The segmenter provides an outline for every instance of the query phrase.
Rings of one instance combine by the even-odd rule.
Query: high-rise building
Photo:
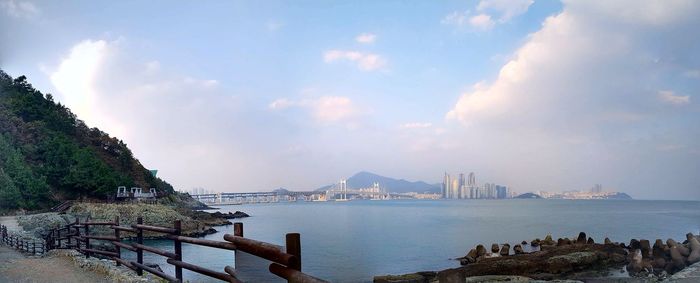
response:
[[[451,193],[450,198],[454,199],[458,199],[459,197],[459,180],[455,178],[455,179],[452,180],[452,184],[450,188],[451,189]]]
[[[593,188],[591,190],[592,193],[601,193],[602,191],[602,185],[600,184],[595,184]]]
[[[445,171],[445,173],[442,186],[442,198],[446,199],[449,198],[450,198],[449,191],[450,193],[451,180],[450,182],[450,177]]]

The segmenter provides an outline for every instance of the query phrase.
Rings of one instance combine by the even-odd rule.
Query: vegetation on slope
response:
[[[0,69],[0,211],[21,209],[34,210],[47,208],[65,199],[84,198],[106,200],[114,197],[117,186],[138,186],[144,188],[156,188],[159,194],[169,195],[174,192],[171,185],[154,176],[136,160],[125,143],[96,128],[90,128],[65,106],[55,102],[50,94],[44,95],[30,84],[24,75],[13,79]]]

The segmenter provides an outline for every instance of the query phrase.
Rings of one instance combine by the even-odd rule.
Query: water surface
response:
[[[244,222],[245,237],[283,245],[285,232],[301,232],[303,271],[312,275],[335,282],[370,282],[375,275],[407,273],[428,270],[439,270],[459,266],[458,262],[452,259],[463,255],[477,244],[517,243],[551,234],[555,237],[574,237],[582,230],[599,242],[607,236],[614,241],[629,242],[630,238],[663,239],[669,238],[684,239],[687,232],[700,233],[700,202],[681,201],[583,200],[399,200],[393,201],[307,202],[241,205],[220,207],[221,212],[241,210],[253,216],[235,221]],[[183,249],[185,261],[222,271],[224,266],[233,264],[232,252],[184,244]],[[224,233],[233,233],[233,226],[216,227],[220,232],[206,237],[207,239],[222,240]],[[146,255],[146,261],[158,262],[169,274],[174,274],[171,267],[159,257]],[[148,245],[156,245],[166,249],[173,249],[170,241],[151,241]],[[186,272],[185,278],[194,281],[207,281],[206,277]]]

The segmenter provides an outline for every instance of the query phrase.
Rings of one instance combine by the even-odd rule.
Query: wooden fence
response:
[[[31,240],[27,240],[21,236],[15,235],[10,235],[7,230],[7,227],[3,225],[0,225],[0,241],[6,245],[30,254],[33,255],[39,255],[44,253],[48,250],[44,241]]]
[[[185,269],[227,282],[242,282],[237,278],[235,268],[227,265],[222,272],[195,265],[184,261],[182,254],[182,247],[183,243],[233,251],[239,251],[254,255],[272,262],[268,268],[270,272],[290,282],[308,282],[313,283],[326,281],[313,277],[302,272],[300,235],[296,233],[286,234],[286,251],[282,251],[279,246],[243,237],[243,223],[234,223],[234,234],[224,234],[224,241],[218,241],[182,236],[181,221],[174,221],[173,227],[165,227],[153,226],[144,224],[142,218],[137,218],[137,223],[129,226],[121,226],[118,217],[110,222],[94,222],[89,219],[82,223],[78,220],[63,227],[51,230],[46,239],[46,250],[57,249],[76,249],[87,257],[98,255],[114,260],[117,266],[123,265],[133,270],[140,276],[145,271],[171,282],[183,282],[182,270]],[[167,251],[144,245],[144,231],[159,233],[166,239],[172,240],[174,247],[173,252]],[[166,262],[175,268],[174,276],[163,272],[144,263],[143,258],[144,251],[166,257]],[[95,248],[91,244],[91,240],[106,241],[114,247],[111,251]],[[91,234],[90,227],[107,227],[111,231],[109,236]],[[121,249],[129,250],[136,253],[136,261],[129,261],[122,258]],[[135,240],[130,243],[122,242],[122,233],[129,233]]]

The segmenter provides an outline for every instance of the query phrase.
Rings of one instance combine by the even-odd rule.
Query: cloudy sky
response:
[[[0,0],[0,67],[13,76],[27,75],[34,86],[68,105],[84,121],[124,140],[147,168],[160,169],[159,175],[183,191],[199,186],[216,191],[255,191],[275,188],[312,189],[364,170],[392,177],[439,182],[443,173],[476,172],[478,183],[491,182],[508,185],[518,191],[588,189],[598,182],[606,189],[624,191],[639,199],[700,199],[700,1],[533,1],[529,0],[433,1],[60,1]]]

